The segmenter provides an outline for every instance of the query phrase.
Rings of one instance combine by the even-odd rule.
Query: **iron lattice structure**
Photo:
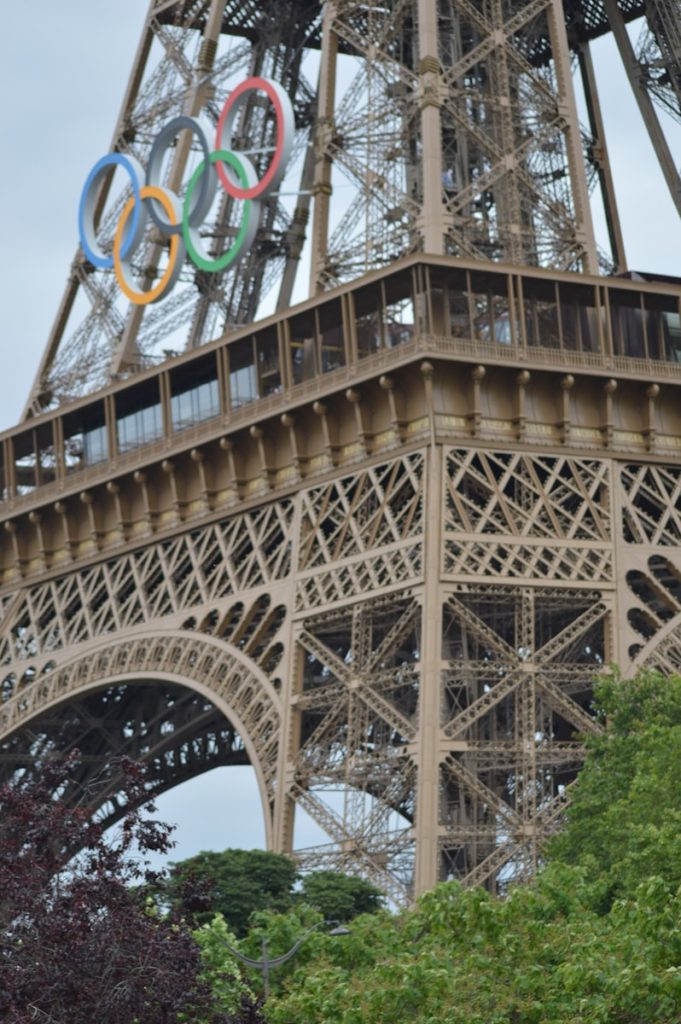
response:
[[[594,676],[615,661],[630,673],[642,665],[681,668],[681,371],[681,291],[677,285],[627,281],[416,256],[78,402],[19,426],[1,437],[4,529],[0,535],[1,774],[31,775],[47,757],[82,751],[81,786],[97,779],[97,809],[109,822],[121,815],[119,757],[129,753],[150,765],[150,787],[158,793],[217,765],[250,762],[258,778],[269,846],[296,854],[302,865],[363,872],[400,904],[447,876],[500,889],[533,873],[546,839],[557,828],[584,752],[584,736],[600,729],[589,708]],[[220,408],[199,407],[192,425],[178,418],[178,394],[204,395],[211,366]],[[157,439],[122,445],[131,406],[145,423],[154,408],[164,426]],[[309,814],[327,837],[318,847],[302,849],[296,838],[295,811]],[[279,385],[270,390],[272,367],[258,358],[275,336]],[[249,353],[257,391],[243,402],[244,352]],[[109,444],[108,458],[87,459],[93,433]]]
[[[200,115],[213,131],[229,90],[249,75],[271,76],[286,87],[294,103],[297,131],[290,171],[280,193],[267,199],[255,243],[247,258],[221,274],[208,274],[186,265],[171,299],[146,310],[123,303],[112,271],[95,269],[79,251],[25,412],[30,415],[161,361],[173,352],[198,346],[269,311],[289,307],[305,243],[311,264],[311,291],[324,290],[417,251],[595,272],[598,267],[627,269],[589,41],[612,30],[673,199],[681,213],[681,182],[654,104],[678,120],[681,48],[679,0],[565,0],[409,0],[362,4],[349,0],[264,0],[152,0],[111,147],[137,157],[145,167],[155,135],[173,115]],[[255,101],[246,106],[237,134],[258,164],[275,131],[272,112]],[[203,232],[215,256],[234,236],[240,213],[232,199],[215,204]],[[109,195],[110,182],[99,199],[100,233],[106,248],[130,192]],[[182,142],[166,169],[168,183],[180,192],[199,156]],[[608,223],[609,253],[596,250],[588,193],[599,186]],[[150,286],[162,270],[162,247],[152,234],[135,261]],[[578,67],[588,113],[588,125],[579,121],[571,65]],[[635,51],[625,23],[645,16],[645,30]]]
[[[297,128],[295,154],[285,186],[267,201],[253,249],[238,269],[214,276],[185,271],[176,294],[151,312],[123,307],[109,272],[93,268],[78,254],[23,422],[0,437],[0,743],[0,778],[37,772],[46,758],[81,750],[80,775],[66,801],[89,785],[94,811],[111,823],[121,815],[120,755],[143,759],[155,794],[219,765],[251,763],[257,774],[269,847],[295,853],[303,866],[361,871],[401,905],[446,876],[500,890],[532,873],[561,816],[584,754],[584,736],[599,729],[589,710],[594,676],[614,661],[631,673],[642,665],[681,668],[681,371],[681,294],[678,283],[599,278],[588,191],[600,187],[608,221],[611,265],[626,267],[589,44],[612,29],[670,187],[678,200],[678,179],[653,103],[678,109],[678,49],[673,8],[650,3],[637,54],[624,25],[645,12],[636,2],[399,0],[385,4],[153,0],[114,138],[114,148],[145,161],[158,128],[180,111],[216,122],[225,94],[248,73],[278,78],[293,97]],[[268,148],[274,130],[267,107],[246,105],[237,134],[249,151]],[[216,255],[233,234],[238,211],[224,201],[205,228]],[[319,847],[300,849],[295,812],[310,815],[327,838]],[[312,298],[291,309],[294,279],[308,244]],[[106,240],[127,197],[100,193],[101,237]],[[177,188],[197,156],[179,142],[165,170]],[[152,235],[136,268],[152,283],[165,256]],[[589,125],[578,123],[572,71],[582,75]]]

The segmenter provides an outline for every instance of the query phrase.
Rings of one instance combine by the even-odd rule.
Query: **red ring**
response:
[[[216,139],[216,150],[224,149],[222,138],[225,121],[234,104],[243,93],[252,89],[263,91],[267,94],[275,109],[277,120],[277,140],[275,152],[267,172],[257,185],[247,189],[238,188],[229,178],[220,162],[215,165],[220,180],[226,192],[233,198],[240,200],[251,200],[265,194],[278,169],[284,146],[283,113],[280,101],[276,92],[264,78],[254,76],[241,83],[230,95],[224,105],[218,121]]]

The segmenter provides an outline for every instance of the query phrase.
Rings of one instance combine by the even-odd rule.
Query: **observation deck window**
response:
[[[641,292],[610,288],[608,292],[608,296],[614,355],[642,359],[647,358],[644,322],[644,315]]]
[[[455,338],[468,339],[473,338],[473,331],[471,317],[470,296],[465,273],[464,280],[457,286],[453,284],[448,288],[445,294],[447,305],[447,316],[450,335]]]
[[[276,326],[259,332],[256,338],[256,344],[259,387],[259,395],[264,398],[271,394],[277,393],[282,390],[282,384],[279,345]]]
[[[379,350],[382,346],[381,295],[378,285],[374,285],[358,289],[353,295],[354,311],[358,356],[361,359]]]
[[[551,348],[556,349],[560,348],[560,333],[556,285],[554,281],[523,277],[522,282],[524,312],[527,344],[532,347]]]
[[[413,290],[413,284],[411,272],[404,272],[389,277],[382,282],[382,291],[384,307],[384,342],[387,348],[393,348],[412,341],[415,333],[415,310]]]
[[[228,346],[229,374],[229,384],[231,408],[236,409],[257,399],[258,394],[255,353],[253,337],[248,337],[235,342]]]
[[[648,353],[649,359],[681,363],[681,319],[679,315],[679,301],[676,296],[662,295],[643,293],[645,316],[644,320]]]
[[[163,420],[158,377],[118,393],[115,398],[117,429],[117,438],[118,450],[121,454],[160,439],[163,435]]]
[[[53,438],[53,422],[49,421],[36,428],[27,431],[13,438],[12,444],[14,463],[14,477],[17,496],[29,494],[38,487],[55,480],[57,467],[56,451]]]
[[[289,322],[289,339],[291,378],[294,385],[314,378],[318,372],[316,345],[316,319],[314,310],[310,310],[292,318]]]
[[[6,458],[7,444],[6,443],[0,443],[0,501],[6,500],[10,495],[8,475],[7,473]]]
[[[216,357],[213,352],[204,358],[197,359],[174,369],[170,374],[171,406],[172,431],[179,432],[195,424],[218,416],[221,410],[220,405],[219,386]]]
[[[63,419],[64,449],[64,461],[66,473],[70,473],[107,460],[109,456],[104,404],[101,400],[94,404],[67,414]]]
[[[469,296],[468,274],[465,270],[437,267],[427,267],[428,279],[429,317],[427,332],[435,335],[470,340],[472,336]]]
[[[14,473],[16,494],[20,496],[31,493],[37,487],[37,463],[34,439],[34,432],[31,430],[11,439],[14,461]]]
[[[508,289],[508,278],[501,274],[475,272],[469,274],[470,288],[470,300],[472,315],[473,336],[476,340],[488,343],[493,342],[506,345],[512,344],[513,340]]]
[[[336,299],[321,306],[317,309],[318,333],[320,345],[320,363],[322,372],[329,372],[346,365],[345,336],[343,324],[342,305],[340,300]]]
[[[567,350],[599,353],[600,345],[598,327],[598,314],[595,297],[595,289],[591,286],[567,282],[559,282],[558,287],[560,302],[560,322],[563,348]]]

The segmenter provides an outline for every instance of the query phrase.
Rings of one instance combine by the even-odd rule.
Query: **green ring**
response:
[[[228,251],[215,260],[206,259],[196,248],[192,240],[189,222],[191,202],[194,190],[204,170],[206,160],[203,160],[196,169],[189,182],[183,206],[182,231],[188,254],[193,263],[201,270],[212,273],[218,272],[225,269],[239,256],[248,227],[252,209],[252,200],[244,200],[244,213],[240,229],[232,246]],[[243,188],[248,188],[249,184],[244,167],[235,154],[229,151],[219,150],[210,154],[210,165],[221,161],[227,163],[235,170]]]

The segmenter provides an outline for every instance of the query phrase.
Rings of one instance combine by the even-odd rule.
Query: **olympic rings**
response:
[[[174,288],[186,255],[201,272],[218,273],[235,263],[254,242],[260,218],[261,200],[275,191],[283,179],[292,150],[295,124],[290,98],[279,84],[269,79],[251,77],[233,90],[224,105],[218,121],[215,152],[211,152],[199,120],[184,115],[173,118],[161,129],[151,148],[146,173],[135,157],[114,152],[103,157],[94,165],[86,180],[79,204],[78,223],[81,246],[87,259],[98,269],[113,269],[122,292],[135,306],[158,302]],[[236,117],[250,92],[264,93],[273,107],[276,118],[276,143],[267,169],[260,180],[248,154],[231,150]],[[101,183],[118,166],[130,176],[133,194],[122,210],[115,232],[112,256],[105,253],[96,239],[95,214]],[[229,197],[242,203],[241,223],[233,243],[227,251],[214,258],[206,252],[199,230],[215,199],[218,180]],[[182,205],[175,191],[160,183],[164,156],[179,133],[187,130],[195,136],[203,153],[203,159],[192,175]],[[151,289],[142,292],[134,278],[131,261],[142,242],[150,219],[170,244],[168,266]]]
[[[192,227],[189,214],[193,193],[197,183],[205,172],[205,163],[202,162],[194,173],[190,181],[185,199],[182,226],[183,237],[189,256],[197,267],[208,272],[218,272],[225,269],[238,258],[239,254],[253,243],[259,222],[260,204],[257,200],[246,200],[241,227],[232,247],[218,259],[212,260],[204,251],[198,231]],[[235,170],[243,187],[250,188],[257,184],[257,176],[252,164],[246,157],[224,150],[218,150],[210,155],[210,164],[213,165],[222,160]]]
[[[134,157],[116,153],[112,153],[100,159],[92,169],[86,181],[81,197],[79,208],[79,231],[82,248],[90,262],[97,268],[106,269],[113,267],[113,258],[104,254],[97,244],[94,223],[95,206],[99,185],[110,167],[120,166],[127,170],[131,179],[135,204],[132,224],[122,248],[122,255],[125,256],[139,244],[145,227],[141,211],[140,183],[143,179],[144,173],[140,164]]]
[[[116,230],[113,249],[114,266],[117,280],[122,291],[131,302],[137,305],[145,305],[160,300],[173,288],[179,275],[184,256],[184,247],[180,236],[175,233],[171,235],[170,244],[169,264],[161,278],[155,287],[146,292],[136,291],[129,262],[121,256],[123,234],[129,215],[138,205],[134,196],[126,203]],[[153,186],[144,186],[140,191],[140,199],[158,200],[169,217],[173,218],[171,226],[180,224],[179,202],[172,192]]]
[[[150,186],[158,185],[163,157],[171,141],[178,136],[181,131],[187,129],[193,132],[198,139],[204,154],[204,165],[211,158],[208,144],[200,124],[196,119],[185,116],[178,116],[167,123],[156,138],[151,149],[147,167],[146,184]],[[215,195],[217,184],[217,178],[214,172],[202,176],[201,188],[193,207],[189,212],[189,223],[193,226],[200,224],[209,210]],[[151,201],[149,207],[150,215],[156,226],[164,233],[173,234],[182,232],[182,223],[169,224],[158,215],[155,202]]]
[[[224,149],[231,150],[233,126],[236,115],[244,100],[247,93],[254,90],[261,90],[267,94],[275,110],[277,117],[277,139],[275,153],[268,170],[259,184],[251,188],[240,189],[231,182],[219,164],[217,168],[218,175],[225,191],[234,198],[245,200],[254,199],[276,188],[282,179],[291,154],[295,127],[294,116],[290,100],[283,88],[276,82],[253,76],[232,91],[225,104],[218,121],[216,140],[216,150]]]

